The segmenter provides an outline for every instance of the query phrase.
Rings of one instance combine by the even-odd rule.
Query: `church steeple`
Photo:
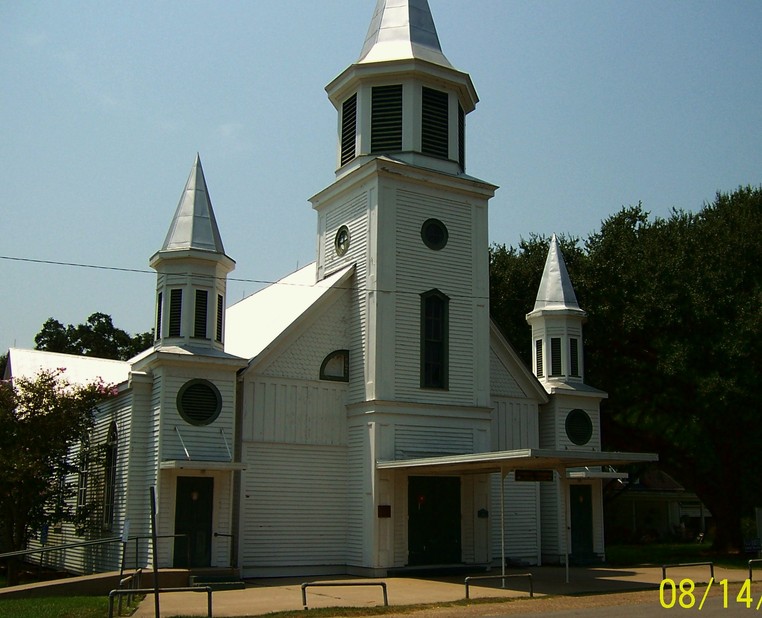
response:
[[[176,345],[223,350],[226,277],[235,267],[235,262],[225,254],[200,160],[197,154],[162,247],[150,260],[150,266],[157,271],[157,292],[155,338],[157,346]]]
[[[343,72],[326,87],[329,98],[339,113],[338,176],[342,176],[373,157],[385,156],[418,166],[458,175],[465,171],[465,116],[475,108],[478,98],[469,75],[454,68],[442,51],[427,0],[378,0],[358,61]]]
[[[365,63],[417,58],[452,68],[452,66],[442,52],[432,15],[426,0],[378,0],[358,63]]]
[[[583,357],[582,340],[582,326],[587,315],[579,306],[557,238],[554,233],[551,240],[533,311],[527,314],[526,318],[532,329],[533,347],[533,369],[536,376],[545,384],[562,381],[575,382],[583,382],[582,361]]]

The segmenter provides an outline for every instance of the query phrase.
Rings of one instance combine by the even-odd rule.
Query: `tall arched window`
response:
[[[105,485],[104,490],[103,513],[102,525],[105,530],[110,530],[113,528],[115,507],[116,489],[116,475],[118,448],[118,436],[116,422],[111,422],[105,447],[104,475]]]
[[[448,297],[437,290],[432,290],[421,295],[421,388],[448,389],[448,358],[449,354],[448,345],[448,309],[449,301]]]

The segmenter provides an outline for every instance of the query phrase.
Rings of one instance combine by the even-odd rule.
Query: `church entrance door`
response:
[[[459,477],[408,477],[408,565],[418,565],[455,564],[461,562],[461,490]]]
[[[211,562],[213,500],[214,479],[209,477],[177,477],[175,534],[184,536],[175,537],[174,552],[174,566],[178,568],[209,567]]]

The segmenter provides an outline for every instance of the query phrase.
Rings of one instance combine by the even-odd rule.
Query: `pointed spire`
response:
[[[358,63],[368,63],[417,58],[448,67],[453,67],[442,52],[435,26],[427,0],[378,0]]]
[[[564,260],[557,237],[553,233],[533,311],[550,310],[567,310],[582,311],[578,303]]]
[[[217,253],[224,255],[224,249],[212,206],[199,156],[197,155],[163,245],[161,251],[167,251],[195,249]]]

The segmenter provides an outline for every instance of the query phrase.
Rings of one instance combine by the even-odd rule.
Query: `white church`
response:
[[[149,260],[156,273],[155,345],[128,362],[10,349],[8,376],[33,375],[42,368],[66,366],[68,379],[86,381],[99,377],[118,384],[119,396],[99,406],[92,444],[104,447],[105,459],[73,478],[81,502],[96,498],[100,507],[82,536],[67,526],[47,532],[47,546],[118,536],[150,537],[150,487],[156,494],[157,552],[145,541],[128,545],[127,566],[237,567],[243,577],[336,574],[382,576],[409,568],[462,565],[482,568],[504,564],[587,563],[604,559],[602,483],[618,475],[607,466],[653,460],[653,454],[601,452],[599,403],[607,394],[584,383],[582,326],[586,315],[577,302],[557,241],[552,240],[535,306],[527,316],[533,342],[533,367],[526,367],[489,318],[488,203],[497,186],[465,173],[466,118],[479,100],[469,74],[453,67],[442,52],[427,0],[378,0],[360,56],[325,88],[339,118],[335,181],[310,199],[317,216],[315,262],[227,308],[226,278],[236,264],[225,252],[199,158],[194,163],[162,246]],[[65,549],[47,554],[43,561],[77,573],[119,569],[120,543]]]

